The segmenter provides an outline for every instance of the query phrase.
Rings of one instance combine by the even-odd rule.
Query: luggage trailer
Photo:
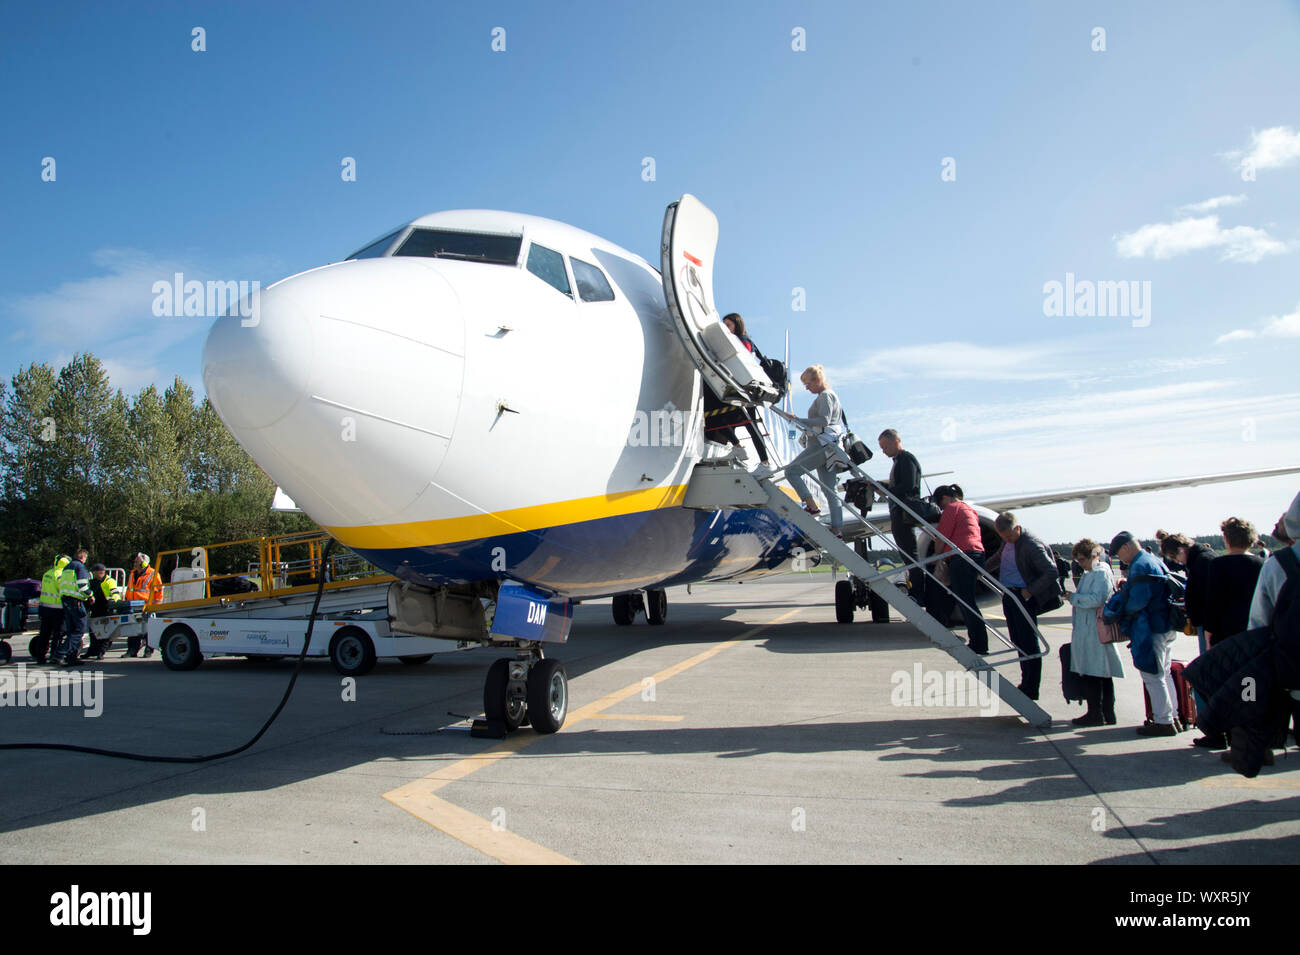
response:
[[[148,646],[158,650],[164,665],[173,670],[193,670],[208,656],[233,655],[272,660],[301,653],[315,595],[302,594],[289,598],[271,598],[183,611],[161,611],[148,615],[143,624]],[[322,597],[307,657],[328,657],[337,672],[345,676],[360,676],[370,671],[379,657],[395,657],[408,665],[426,663],[434,654],[468,647],[468,643],[394,632],[389,619],[387,597],[389,582],[327,591]]]
[[[397,579],[381,572],[346,550],[325,559],[324,550],[329,535],[311,532],[161,552],[157,565],[164,578],[162,602],[91,622],[98,638],[143,636],[170,670],[194,670],[207,656],[234,655],[270,660],[301,653],[317,592],[321,597],[307,657],[328,657],[338,672],[348,677],[366,674],[380,657],[395,657],[407,664],[425,663],[436,653],[461,649],[473,644],[394,630],[390,617],[388,594]],[[214,562],[228,572],[213,573]],[[230,571],[237,563],[243,570]]]

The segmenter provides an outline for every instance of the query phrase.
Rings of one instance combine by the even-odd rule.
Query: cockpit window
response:
[[[381,257],[387,250],[397,236],[404,231],[405,226],[392,232],[375,242],[348,256],[348,260]]]
[[[572,257],[570,259],[580,299],[585,302],[613,301],[615,297],[612,289],[604,273],[599,267]]]
[[[416,228],[395,252],[393,256],[411,256],[454,259],[495,264],[513,265],[517,263],[522,241],[522,236],[422,228]]]
[[[527,264],[528,271],[532,273],[565,295],[571,295],[570,287],[562,255],[554,250],[533,243],[530,248]]]

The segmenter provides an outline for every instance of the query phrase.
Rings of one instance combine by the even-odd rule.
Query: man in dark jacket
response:
[[[882,451],[893,461],[889,478],[885,483],[891,492],[915,512],[921,513],[922,505],[920,500],[921,468],[915,456],[904,449],[898,431],[886,428],[877,438]],[[917,559],[916,521],[905,511],[891,501],[889,505],[890,533],[899,549],[913,561]],[[925,576],[921,568],[912,566],[908,572],[910,595],[919,604],[924,604]]]
[[[1053,553],[1043,541],[1023,529],[1012,512],[1004,512],[995,519],[995,529],[1004,543],[986,562],[986,570],[998,576],[1001,584],[1015,596],[1003,596],[1003,608],[1010,638],[1023,655],[1037,655],[1039,651],[1036,626],[1038,616],[1062,606],[1058,573]],[[1021,661],[1022,680],[1018,688],[1031,699],[1037,700],[1041,681],[1041,658]]]

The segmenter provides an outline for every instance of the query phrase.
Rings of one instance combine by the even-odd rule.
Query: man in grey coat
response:
[[[1023,655],[1039,654],[1035,623],[1039,615],[1062,606],[1058,573],[1054,557],[1048,545],[1022,528],[1012,512],[1004,512],[995,519],[995,530],[1005,543],[986,560],[986,569],[998,577],[1002,584],[1015,597],[1003,595],[1003,608],[1010,638]],[[1041,677],[1041,658],[1021,661],[1022,680],[1018,688],[1031,699],[1038,700]]]

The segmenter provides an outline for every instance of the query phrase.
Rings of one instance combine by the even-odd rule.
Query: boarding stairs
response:
[[[759,478],[730,461],[702,461],[695,466],[685,495],[684,506],[703,510],[757,508],[768,508],[799,529],[810,540],[859,579],[966,670],[984,679],[998,696],[1034,726],[1050,725],[1051,717],[997,669],[1047,655],[1049,646],[1017,598],[1010,601],[1034,628],[1040,652],[1031,655],[1022,653],[1002,630],[986,619],[990,654],[979,655],[889,578],[899,573],[899,567],[882,573],[853,546],[808,512],[776,483],[785,472],[785,467],[775,468],[772,478]],[[828,453],[849,467],[840,477],[866,480],[878,497],[912,517],[920,530],[955,550],[952,560],[964,560],[976,566],[980,580],[1003,595],[1011,594],[993,575],[971,560],[887,488],[854,465],[837,445],[828,447]],[[959,607],[967,605],[931,573],[930,567],[943,556],[932,554],[921,560],[913,559],[848,502],[844,502],[844,513],[862,522],[867,536],[877,535],[897,549],[907,569],[919,567],[927,578],[949,593]],[[826,494],[838,494],[837,489],[820,483],[814,470],[805,477]]]

